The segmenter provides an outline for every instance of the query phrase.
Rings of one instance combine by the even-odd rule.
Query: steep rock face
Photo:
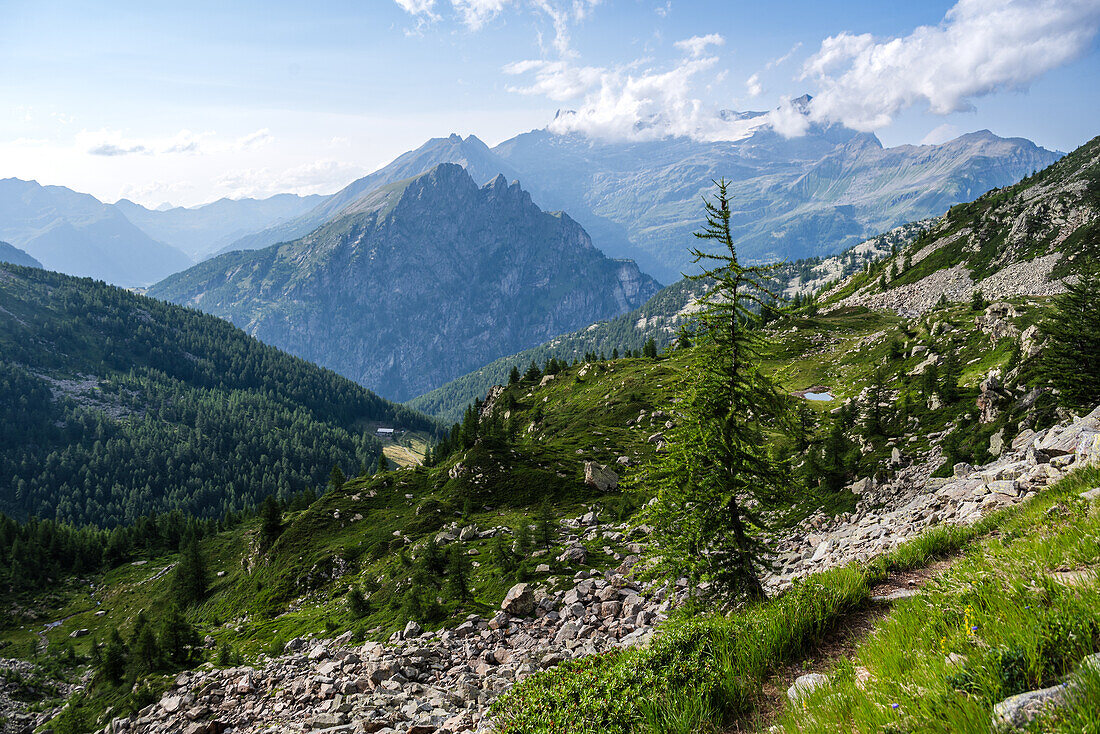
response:
[[[598,320],[636,308],[657,290],[657,283],[640,272],[634,262],[608,259],[593,246],[585,231],[565,214],[542,212],[516,182],[509,186],[501,175],[480,189],[461,165],[443,164],[420,176],[376,190],[346,205],[339,217],[298,241],[256,251],[229,253],[165,280],[149,293],[228,318],[260,339],[333,369],[394,399],[405,399],[431,389],[482,364]]]

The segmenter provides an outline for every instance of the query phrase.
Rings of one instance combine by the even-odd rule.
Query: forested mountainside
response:
[[[541,208],[564,210],[588,231],[597,247],[609,256],[635,259],[642,270],[669,284],[690,268],[689,248],[700,196],[721,176],[732,181],[734,234],[744,260],[791,260],[830,255],[904,223],[941,215],[950,205],[971,200],[990,189],[1009,185],[1057,160],[1059,155],[1020,138],[1000,138],[987,131],[974,132],[938,145],[883,147],[875,136],[834,125],[811,125],[802,137],[786,138],[773,131],[764,112],[727,112],[728,118],[741,120],[742,136],[737,140],[703,141],[680,136],[642,142],[610,142],[578,134],[560,135],[543,128],[519,135],[490,149],[475,136],[434,139],[351,185],[296,221],[239,240],[227,249],[253,249],[300,237],[339,214],[340,209],[367,191],[417,174],[443,161],[465,165],[478,183],[502,173],[509,181],[519,177]]]
[[[177,509],[204,519],[253,506],[270,493],[285,497],[324,486],[334,465],[351,474],[374,468],[381,450],[371,427],[379,424],[423,431],[434,431],[432,420],[384,400],[344,378],[262,344],[222,320],[94,281],[5,264],[0,265],[0,482],[0,512],[22,518],[31,516],[108,526],[133,522],[147,514]]]
[[[181,251],[152,238],[129,221],[119,210],[92,197],[60,186],[41,186],[36,182],[10,178],[0,180],[0,238],[25,251],[47,268],[75,275],[97,278],[122,286],[144,286],[189,266],[192,261]]]
[[[596,249],[583,229],[565,214],[542,212],[518,183],[508,184],[502,176],[479,188],[466,170],[456,164],[441,164],[427,173],[370,192],[343,208],[343,215],[300,240],[256,251],[229,253],[171,277],[149,290],[150,294],[227,318],[259,339],[330,368],[386,396],[404,401],[490,361],[600,319],[626,312],[645,302],[659,287],[632,262],[608,259]]]
[[[657,350],[676,343],[681,327],[690,321],[697,309],[697,301],[707,288],[707,282],[681,279],[657,293],[640,308],[612,319],[595,323],[577,331],[554,338],[543,344],[496,360],[407,402],[410,407],[449,422],[460,420],[467,405],[486,394],[493,385],[506,383],[514,366],[522,373],[532,364],[542,367],[551,359],[568,363],[636,354],[641,355],[647,343],[651,341]],[[787,299],[810,298],[819,289],[839,281],[913,242],[931,224],[926,221],[904,225],[867,240],[835,256],[809,258],[781,265],[774,273],[773,289]]]
[[[30,267],[42,268],[41,264],[25,252],[5,242],[0,242],[0,262]]]

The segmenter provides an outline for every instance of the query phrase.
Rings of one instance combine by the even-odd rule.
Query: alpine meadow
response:
[[[0,413],[0,733],[9,734],[663,734],[1100,732],[1100,130],[1100,8],[1094,0],[942,0],[916,5],[798,0],[775,7],[702,0],[397,0],[372,3],[94,6],[64,1],[0,6]]]

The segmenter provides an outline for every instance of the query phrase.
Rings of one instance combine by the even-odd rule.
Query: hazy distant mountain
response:
[[[417,149],[403,154],[386,166],[371,174],[355,181],[300,217],[241,238],[226,247],[222,251],[254,249],[302,237],[339,214],[341,210],[364,195],[380,187],[417,176],[441,163],[455,163],[467,169],[476,182],[488,181],[501,173],[510,181],[523,178],[516,171],[496,157],[482,141],[472,135],[464,139],[455,134],[445,138],[433,138]]]
[[[146,285],[189,266],[192,261],[182,251],[153,239],[128,220],[119,209],[101,202],[94,197],[57,186],[42,186],[36,182],[11,178],[0,180],[0,238],[25,251],[48,269],[75,275],[94,277],[117,285],[134,286]]]
[[[316,195],[302,197],[292,194],[281,194],[264,199],[223,199],[194,208],[174,207],[164,204],[152,210],[125,199],[115,203],[131,222],[153,238],[178,248],[197,260],[205,259],[240,238],[266,228],[278,225],[312,210],[328,197]]]
[[[442,164],[419,176],[380,188],[342,203],[339,216],[305,238],[260,250],[224,254],[154,285],[149,294],[226,317],[260,339],[335,370],[391,398],[407,400],[483,364],[594,321],[629,311],[645,302],[659,287],[631,261],[610,260],[594,247],[582,227],[565,214],[542,212],[516,182],[509,185],[501,175],[481,188],[460,165]]]
[[[29,267],[42,268],[42,265],[36,260],[25,252],[5,242],[0,242],[0,262],[9,263]]]
[[[1055,161],[1059,156],[1023,139],[1002,139],[985,130],[938,145],[884,148],[875,136],[837,126],[813,127],[804,137],[785,139],[766,125],[746,128],[746,136],[736,141],[704,142],[679,137],[640,143],[604,143],[578,135],[562,136],[539,130],[518,136],[492,149],[504,162],[521,171],[540,205],[567,210],[591,233],[596,244],[610,256],[633,257],[643,269],[668,283],[690,268],[688,248],[700,223],[700,196],[712,192],[711,180],[724,177],[732,182],[734,232],[741,254],[750,259],[794,259],[837,252],[863,239],[903,223],[938,214],[955,203],[971,200],[992,188],[1009,185]]]

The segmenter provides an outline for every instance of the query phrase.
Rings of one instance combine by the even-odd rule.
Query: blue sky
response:
[[[66,185],[110,201],[125,196],[151,206],[165,201],[188,206],[226,196],[330,192],[433,136],[474,133],[492,145],[523,131],[549,124],[558,108],[577,110],[556,124],[601,138],[629,137],[637,118],[661,119],[655,134],[683,134],[709,138],[737,135],[713,123],[717,108],[770,110],[807,91],[817,97],[810,115],[874,131],[886,145],[940,141],[976,129],[1027,137],[1046,147],[1069,150],[1100,132],[1099,0],[1001,0],[743,3],[713,0],[367,0],[357,2],[103,3],[0,0],[0,174]],[[796,136],[800,119],[776,113],[773,124]]]

